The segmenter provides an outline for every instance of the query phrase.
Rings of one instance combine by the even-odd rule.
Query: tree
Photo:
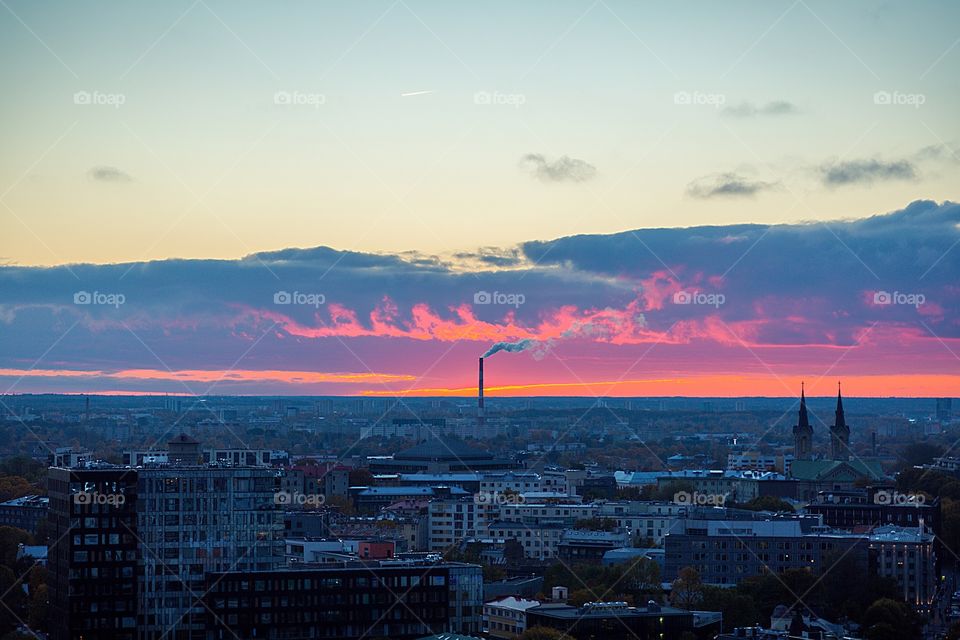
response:
[[[661,574],[659,564],[647,558],[642,558],[627,569],[624,578],[628,588],[634,595],[634,601],[638,604],[642,604],[650,595],[656,595],[658,600],[662,593]]]
[[[943,454],[943,448],[938,445],[922,442],[915,442],[905,447],[901,455],[904,466],[908,468],[932,463],[934,459]]]
[[[919,625],[917,620],[906,604],[889,598],[880,598],[871,605],[864,614],[863,627],[866,640],[896,640],[900,638],[918,637]]]
[[[517,564],[522,562],[525,557],[525,552],[521,543],[515,538],[508,538],[504,544],[503,555],[508,564]]]
[[[24,530],[18,528],[6,526],[0,527],[0,562],[3,566],[12,567],[16,564],[16,560],[19,544],[30,544],[32,539],[29,533]]]
[[[704,588],[700,574],[695,568],[689,566],[680,570],[678,577],[673,582],[670,597],[671,604],[679,608],[690,610],[703,600],[703,596]]]
[[[724,628],[749,627],[759,623],[764,616],[762,616],[754,600],[737,589],[731,589],[709,586],[705,586],[703,599],[699,606],[705,610],[722,612]]]
[[[536,626],[525,630],[524,633],[519,636],[518,640],[566,640],[570,637],[556,629],[542,626]]]

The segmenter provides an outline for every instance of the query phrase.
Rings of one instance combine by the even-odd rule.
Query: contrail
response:
[[[419,91],[415,91],[411,92],[401,93],[401,97],[406,97],[419,95],[430,94],[435,92],[435,90],[423,90]]]

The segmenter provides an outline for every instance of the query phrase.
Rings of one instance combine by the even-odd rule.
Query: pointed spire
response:
[[[802,381],[801,396],[799,414],[799,419],[798,426],[803,427],[809,427],[809,421],[805,398],[804,384]]]
[[[844,411],[842,403],[842,396],[840,388],[840,383],[838,380],[838,390],[837,405],[835,415],[835,426],[842,427],[846,426],[845,422],[845,418]]]

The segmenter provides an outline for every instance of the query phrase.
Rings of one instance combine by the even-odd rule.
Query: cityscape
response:
[[[0,640],[960,640],[960,119],[960,5],[948,2],[790,0],[676,3],[616,0],[504,3],[379,0],[355,2],[0,0],[0,80],[8,86],[0,117]]]

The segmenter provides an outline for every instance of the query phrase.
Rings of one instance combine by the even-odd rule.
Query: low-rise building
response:
[[[412,640],[444,632],[479,635],[482,621],[482,572],[480,566],[460,563],[426,563],[394,561],[344,563],[337,566],[259,571],[232,571],[207,574],[206,602],[208,638],[304,638],[350,640],[385,637],[397,640]],[[401,594],[405,606],[396,606]]]
[[[497,638],[512,639],[522,634],[526,629],[526,611],[531,608],[540,605],[539,601],[508,596],[485,603],[483,607],[483,630],[490,638]]]
[[[41,522],[47,518],[49,506],[49,498],[37,495],[28,495],[0,503],[0,526],[7,526],[21,529],[35,534]]]

